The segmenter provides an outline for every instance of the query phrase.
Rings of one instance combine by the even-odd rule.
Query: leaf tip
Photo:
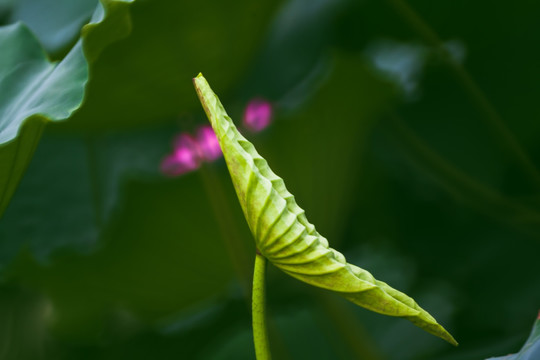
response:
[[[194,83],[195,82],[198,80],[196,79],[204,79],[204,77],[202,73],[203,72],[199,72],[197,76],[192,79]]]
[[[449,343],[450,344],[456,347],[460,345],[459,344],[451,334],[443,328],[441,327],[442,330],[443,331],[438,334],[433,334],[438,336]]]
[[[199,91],[201,91],[201,84],[202,84],[207,81],[206,80],[202,74],[200,71],[199,74],[195,77],[192,79],[194,86],[200,96]]]
[[[208,83],[204,77],[201,72],[193,79],[193,83],[200,101],[211,123],[212,123],[212,112],[209,108],[208,104],[212,97],[217,97],[212,91]]]

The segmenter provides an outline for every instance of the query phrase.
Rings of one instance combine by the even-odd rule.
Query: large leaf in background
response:
[[[86,253],[93,250],[120,196],[122,182],[136,175],[148,178],[159,178],[158,165],[162,157],[169,149],[169,143],[174,127],[157,128],[152,131],[136,131],[109,135],[97,138],[77,136],[66,137],[50,134],[50,126],[45,132],[29,168],[19,186],[17,193],[0,222],[0,269],[4,268],[23,247],[28,248],[40,262],[47,262],[50,255],[59,249],[68,249]]]
[[[539,157],[538,136],[538,124],[528,119],[538,117],[538,108],[529,106],[537,95],[530,85],[538,82],[535,68],[540,58],[540,52],[537,48],[524,45],[538,40],[538,34],[531,30],[535,23],[534,14],[540,9],[537,3],[516,7],[509,13],[498,7],[490,9],[491,16],[481,20],[483,27],[477,28],[487,2],[476,2],[466,16],[461,16],[462,22],[459,26],[448,20],[461,15],[460,8],[449,4],[434,9],[429,1],[388,0],[380,2],[374,1],[358,2],[355,9],[346,13],[339,22],[340,40],[346,41],[346,46],[358,49],[388,38],[406,42],[411,45],[424,44],[435,50],[448,41],[461,44],[464,56],[463,63],[456,65],[439,57],[430,61],[424,70],[423,80],[420,86],[421,96],[399,110],[408,124],[438,153],[476,180],[538,206],[538,183],[526,176],[527,172],[516,159],[511,148],[515,146],[508,138],[514,138],[523,152],[528,153],[533,161]],[[497,25],[501,20],[514,22],[515,31],[506,32]],[[527,50],[524,56],[515,57],[510,55],[523,48]],[[508,56],[492,56],[497,51],[503,51]],[[529,89],[526,91],[508,91],[508,89]],[[506,72],[513,76],[499,76]],[[501,50],[502,43],[507,50]],[[440,41],[432,40],[438,37]]]
[[[0,47],[4,50],[0,62],[0,128],[0,217],[7,205],[37,145],[45,122],[63,120],[67,118],[81,103],[87,76],[87,69],[80,42],[63,61],[57,64],[50,63],[37,41],[26,27],[20,24],[15,24],[0,29]]]
[[[48,136],[46,130],[44,136],[29,168],[19,187],[17,194],[0,221],[0,269],[4,269],[19,252],[22,247],[27,247],[39,261],[46,261],[55,249],[70,247],[80,252],[89,252],[95,244],[99,230],[94,211],[90,170],[85,160],[89,157],[85,140],[80,138],[60,139]]]
[[[123,183],[138,178],[153,180],[163,179],[158,167],[162,158],[170,149],[170,140],[176,128],[169,126],[149,130],[124,132],[97,137],[65,136],[53,134],[47,129],[26,175],[21,182],[17,195],[11,203],[0,223],[0,269],[5,268],[22,247],[26,247],[42,263],[50,262],[50,255],[60,250],[72,250],[82,253],[89,253],[94,250],[110,220],[112,214],[123,209],[122,202],[124,198]]]
[[[227,91],[233,88],[241,79],[260,46],[266,27],[279,3],[274,1],[238,1],[227,3],[221,1],[197,2],[167,0],[163,1],[140,1],[133,4],[129,13],[133,26],[130,36],[101,54],[100,59],[90,67],[91,79],[85,104],[70,122],[58,126],[66,130],[85,131],[89,130],[106,131],[168,122],[196,107],[197,103],[191,85],[192,74],[202,70],[216,78],[216,87],[222,91]],[[103,41],[114,32],[104,30],[99,39]]]
[[[310,284],[333,291],[360,306],[386,315],[404,317],[423,329],[457,346],[457,343],[450,334],[408,296],[375,279],[369,272],[347,262],[343,255],[330,247],[327,240],[319,234],[306,218],[305,213],[297,204],[293,196],[286,188],[283,180],[270,169],[266,160],[260,156],[252,144],[240,134],[219,100],[203,76],[199,74],[194,80],[196,90],[207,115],[218,138],[225,158],[243,211],[255,240],[257,249],[276,266],[290,275]]]
[[[329,1],[292,0],[284,3],[277,13],[270,26],[269,33],[264,42],[261,50],[250,69],[249,74],[238,90],[244,97],[256,95],[263,96],[271,100],[278,100],[282,106],[298,105],[300,101],[309,97],[316,88],[312,82],[318,80],[317,73],[325,70],[324,66],[329,54],[328,49],[333,37],[332,26],[337,14],[344,10],[347,0]]]
[[[76,253],[68,250],[50,257],[45,264],[35,261],[33,254],[24,253],[4,272],[7,278],[46,294],[55,310],[55,331],[63,338],[92,343],[96,341],[106,325],[111,313],[125,313],[136,322],[147,324],[167,323],[184,309],[220,296],[231,284],[232,271],[218,227],[213,219],[207,215],[213,213],[198,174],[192,174],[175,180],[145,181],[129,181],[124,191],[126,200],[103,236],[100,248],[90,253]],[[247,237],[247,230],[238,234],[242,238]]]
[[[79,45],[73,49],[63,62],[72,59],[81,63],[72,67],[74,71],[86,70],[86,61],[90,67],[90,79],[86,90],[84,106],[73,117],[75,124],[62,126],[78,128],[108,130],[115,128],[160,122],[167,122],[196,102],[189,85],[192,73],[204,66],[210,73],[216,73],[217,82],[223,88],[230,87],[239,76],[256,49],[265,24],[270,17],[276,4],[270,1],[245,4],[237,1],[233,6],[219,2],[206,7],[184,2],[169,1],[159,2],[143,2],[133,7],[126,1],[105,1],[99,5],[90,24],[85,26],[82,32],[83,56]],[[16,167],[0,179],[0,191],[6,187],[5,196],[0,201],[0,215],[5,208],[30,158],[41,130],[41,124],[29,122],[28,129],[21,133],[20,139],[0,150],[1,164],[7,168],[16,163]],[[130,34],[129,38],[103,54],[103,50],[111,43]],[[72,105],[72,110],[78,107],[82,98],[82,91],[76,103]],[[22,123],[23,119],[8,119],[9,123]],[[229,56],[230,51],[235,51],[236,57]],[[235,43],[233,49],[224,44]],[[215,57],[231,61],[216,61]],[[195,13],[202,14],[199,18],[191,15]],[[200,42],[208,45],[201,49]],[[131,34],[132,22],[135,28]],[[232,21],[236,26],[229,26]],[[50,120],[61,120],[65,117]]]
[[[0,215],[2,215],[26,168],[38,143],[45,122],[66,120],[81,105],[88,76],[88,67],[83,48],[95,58],[103,47],[123,36],[129,31],[129,22],[116,21],[119,13],[125,12],[127,0],[106,1],[106,12],[100,5],[96,11],[92,20],[85,30],[86,43],[79,41],[62,61],[57,64],[49,63],[45,54],[31,33],[23,25],[17,24],[5,27],[1,30],[0,41],[2,48],[6,49],[0,61],[0,132]],[[103,27],[113,34],[104,40],[100,40],[100,31]]]
[[[10,15],[8,21],[13,22],[20,21],[25,23],[36,35],[45,49],[49,53],[57,53],[67,46],[70,42],[74,41],[78,38],[81,27],[89,20],[98,3],[98,0],[79,0],[75,1],[67,0],[18,0],[13,2]]]
[[[487,360],[534,360],[540,358],[540,316],[535,322],[532,330],[529,337],[519,352],[515,354],[499,357],[494,357]]]

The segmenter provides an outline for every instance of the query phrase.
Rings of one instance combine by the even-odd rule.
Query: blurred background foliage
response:
[[[174,179],[159,173],[159,162],[171,149],[171,141],[179,131],[190,131],[207,122],[190,81],[201,70],[238,123],[249,99],[263,96],[274,105],[274,123],[262,133],[247,135],[284,181],[320,232],[352,262],[369,270],[378,278],[411,295],[454,335],[461,345],[455,349],[402,320],[376,315],[270,269],[268,287],[272,347],[277,359],[480,359],[519,351],[540,305],[540,283],[536,271],[540,249],[540,111],[535,102],[540,93],[539,3],[524,0],[511,4],[490,1],[364,0],[207,1],[139,0],[121,5],[103,0],[104,15],[96,0],[0,0],[0,25],[22,21],[32,30],[52,61],[62,60],[79,39],[81,29],[97,8],[105,22],[86,31],[83,43],[89,74],[81,107],[65,121],[48,124],[28,168],[0,222],[0,359],[254,359],[248,297],[254,246],[222,160]]]

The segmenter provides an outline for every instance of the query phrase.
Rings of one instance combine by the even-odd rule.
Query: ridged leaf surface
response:
[[[307,219],[304,212],[297,204],[294,197],[286,188],[283,180],[275,174],[249,141],[242,136],[203,76],[199,74],[194,80],[196,90],[219,141],[235,188],[243,211],[259,251],[276,266],[290,275],[309,284],[336,292],[356,304],[382,314],[406,318],[423,329],[457,346],[453,337],[410,297],[375,279],[369,272],[347,262],[343,255],[329,246],[328,242]]]

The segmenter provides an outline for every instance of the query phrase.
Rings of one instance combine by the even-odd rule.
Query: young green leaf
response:
[[[316,231],[314,226],[308,222],[303,210],[296,204],[294,197],[286,188],[282,179],[271,170],[266,161],[258,154],[253,145],[240,134],[229,116],[203,76],[200,74],[193,80],[197,93],[219,141],[236,191],[243,211],[259,251],[276,266],[290,275],[309,284],[333,291],[356,304],[381,314],[406,318],[421,328],[432,334],[440,337],[454,345],[458,345],[453,337],[410,297],[375,279],[369,272],[347,262],[343,255],[330,247],[327,240]]]

